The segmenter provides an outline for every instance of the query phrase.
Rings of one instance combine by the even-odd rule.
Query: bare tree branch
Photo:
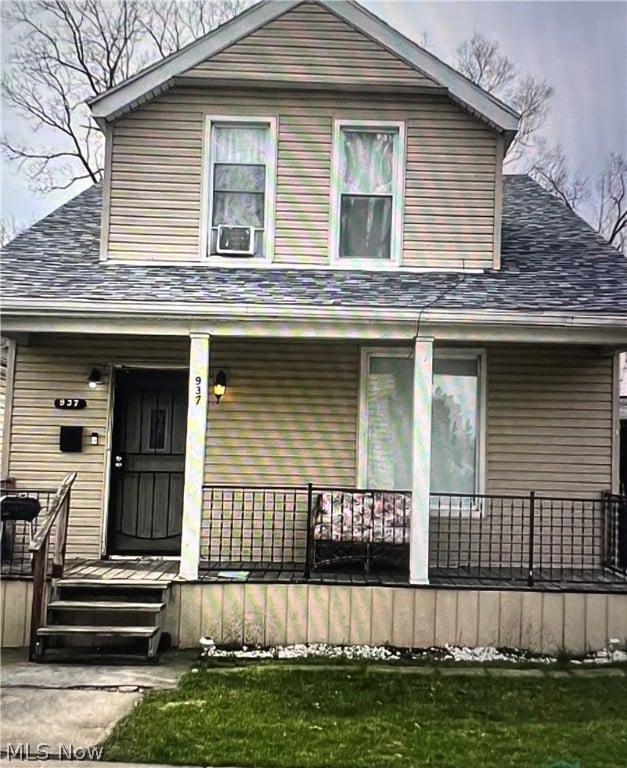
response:
[[[0,246],[6,245],[32,224],[32,221],[28,221],[21,219],[17,219],[12,215],[4,213],[0,219]]]
[[[2,21],[11,32],[13,45],[2,76],[1,89],[8,110],[19,116],[30,128],[34,138],[23,140],[24,128],[9,129],[0,142],[3,153],[27,175],[33,188],[41,192],[71,187],[74,182],[86,179],[100,180],[103,168],[102,135],[83,102],[123,81],[151,61],[169,54],[244,9],[251,0],[109,0],[105,3],[100,0],[9,0],[2,4]],[[45,135],[45,143],[36,142],[37,134]]]
[[[627,162],[622,154],[611,153],[605,169],[599,174],[594,185],[569,165],[564,149],[560,146],[551,147],[542,139],[538,144],[535,160],[531,169],[531,175],[566,206],[588,220],[598,233],[606,239],[608,243],[627,254]]]
[[[546,141],[541,139],[538,143],[535,159],[531,168],[530,175],[562,202],[568,209],[579,212],[581,205],[590,197],[590,187],[589,180],[571,169],[562,146],[550,147]]]
[[[470,40],[462,42],[457,49],[457,68],[473,82],[498,98],[502,99],[521,115],[519,130],[515,139],[510,146],[505,161],[506,166],[526,162],[538,134],[547,117],[553,92],[552,87],[545,81],[522,75],[508,58],[500,52],[499,44],[489,40],[476,32]],[[518,170],[530,170],[528,163],[526,168]]]
[[[499,52],[499,43],[490,41],[475,31],[471,39],[460,44],[457,49],[457,68],[473,82],[488,92],[495,94],[510,86],[516,78],[516,71],[512,62]]]
[[[597,227],[600,234],[612,245],[627,255],[627,162],[623,154],[611,153],[605,169],[600,173],[596,183],[597,199]]]

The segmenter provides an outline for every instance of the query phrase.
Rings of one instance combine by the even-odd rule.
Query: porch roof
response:
[[[34,300],[42,311],[60,301],[89,301],[93,312],[110,302],[125,303],[141,312],[141,303],[184,303],[189,314],[220,304],[331,307],[369,307],[419,310],[425,307],[452,310],[559,311],[627,315],[627,259],[607,244],[587,224],[525,175],[504,176],[501,270],[462,274],[320,269],[225,267],[206,264],[186,265],[137,265],[100,261],[101,185],[92,186],[17,237],[2,250],[4,312],[11,312]]]

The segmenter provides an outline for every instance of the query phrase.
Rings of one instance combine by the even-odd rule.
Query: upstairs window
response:
[[[209,226],[210,234],[208,240],[209,254],[224,257],[269,257],[273,238],[274,196],[276,157],[275,124],[272,119],[223,119],[208,120],[208,147]]]
[[[332,194],[332,257],[338,262],[353,264],[359,262],[400,263],[403,194],[404,128],[403,124],[365,124],[337,121],[335,131]]]

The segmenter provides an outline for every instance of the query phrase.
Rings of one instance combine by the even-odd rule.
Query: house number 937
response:
[[[202,395],[202,378],[199,376],[195,376],[195,401],[197,405],[200,404]]]

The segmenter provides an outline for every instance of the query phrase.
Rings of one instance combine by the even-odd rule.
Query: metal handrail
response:
[[[63,503],[70,491],[76,477],[76,472],[67,474],[57,490],[49,506],[47,514],[45,515],[43,524],[37,530],[32,539],[29,547],[29,551],[34,553],[40,550],[44,545],[58,516],[63,508]]]
[[[33,555],[32,565],[33,583],[29,651],[29,659],[33,660],[35,656],[38,629],[43,625],[45,610],[45,585],[47,573],[48,546],[53,527],[58,520],[58,529],[53,557],[52,578],[62,578],[64,569],[71,489],[76,477],[75,471],[65,476],[48,507],[47,514],[44,521],[34,535],[29,546],[29,550]]]

